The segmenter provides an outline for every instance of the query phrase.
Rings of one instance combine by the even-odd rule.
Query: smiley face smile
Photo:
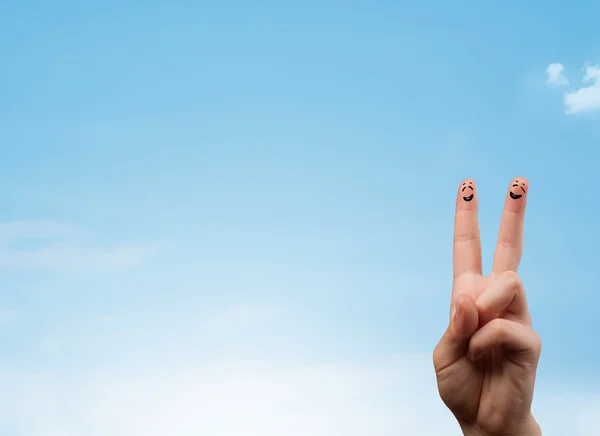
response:
[[[469,182],[469,185],[466,185],[466,183],[463,183],[463,188],[462,186],[461,192],[465,193],[464,192],[467,188],[473,191],[474,189],[472,185],[472,182]],[[474,199],[474,195],[472,192],[470,195],[464,196],[462,197],[464,201],[469,202]]]
[[[510,195],[511,198],[516,200],[517,199],[521,198],[522,196],[522,194],[515,194],[511,191],[509,195]]]
[[[518,181],[518,180],[515,181],[517,182],[513,184],[509,193],[510,198],[511,198],[515,200],[520,199],[526,192],[524,188],[523,183],[519,184]],[[522,190],[523,194],[521,194],[513,193],[513,188],[517,188],[521,190]]]

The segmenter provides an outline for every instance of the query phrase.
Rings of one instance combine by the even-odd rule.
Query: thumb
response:
[[[454,314],[446,331],[434,351],[433,357],[436,374],[465,356],[468,351],[470,338],[476,331],[478,327],[479,319],[478,311],[475,302],[469,295],[461,294],[457,298],[454,304]]]

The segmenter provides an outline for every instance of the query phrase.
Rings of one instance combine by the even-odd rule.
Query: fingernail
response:
[[[453,322],[457,322],[459,320],[462,313],[462,309],[460,305],[456,304],[455,304],[453,308],[454,315],[453,313],[452,320]]]

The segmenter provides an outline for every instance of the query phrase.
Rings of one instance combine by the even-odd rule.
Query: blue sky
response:
[[[596,269],[600,234],[596,227],[600,128],[600,43],[597,26],[600,4],[529,1],[527,5],[463,2],[259,2],[90,2],[30,0],[0,4],[0,182],[4,206],[0,210],[0,377],[6,387],[0,395],[0,430],[6,436],[171,434],[244,435],[324,435],[459,434],[437,396],[429,355],[446,325],[451,284],[453,211],[456,187],[464,177],[477,179],[485,266],[490,267],[505,192],[512,177],[523,175],[531,182],[522,273],[536,327],[544,342],[535,409],[549,436],[566,434],[589,435],[600,410],[597,335],[599,329]]]

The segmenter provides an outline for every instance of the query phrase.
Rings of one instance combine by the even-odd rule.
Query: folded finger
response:
[[[490,284],[478,298],[476,302],[480,318],[480,325],[486,324],[501,314],[507,315],[515,321],[527,324],[531,324],[531,320],[528,308],[525,291],[520,277],[514,271],[508,271],[493,279]]]
[[[495,349],[501,348],[508,352],[511,358],[515,363],[537,365],[541,351],[541,341],[539,336],[528,326],[509,320],[500,318],[496,318],[477,331],[470,339],[468,355],[471,361],[476,361],[485,354]]]

